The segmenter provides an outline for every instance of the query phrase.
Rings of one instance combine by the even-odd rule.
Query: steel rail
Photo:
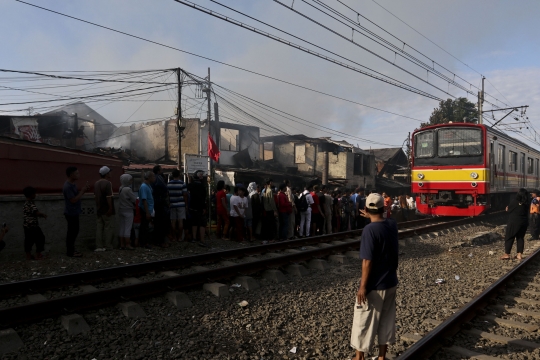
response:
[[[354,247],[358,249],[361,240],[357,239],[343,243],[322,248],[294,253],[272,258],[226,266],[213,269],[144,282],[91,292],[0,309],[0,327],[8,327],[77,311],[113,305],[121,301],[152,296],[174,290],[191,288],[198,285],[223,279],[230,279],[237,275],[255,273],[269,268],[273,268],[314,258],[321,257],[337,252],[342,252]],[[401,231],[398,235],[400,239],[416,235],[420,232],[430,232],[450,226],[458,226],[477,221],[480,218],[465,218],[444,223],[436,224],[419,229],[412,229]],[[255,246],[250,248],[261,248],[261,246]],[[296,243],[296,241],[289,241],[289,243]],[[348,232],[341,235],[351,234]]]
[[[448,339],[453,336],[461,330],[462,326],[478,315],[476,314],[489,305],[491,300],[499,295],[510,281],[523,269],[532,263],[535,263],[540,256],[540,247],[527,257],[518,265],[508,272],[467,304],[434,329],[426,334],[422,339],[417,342],[396,358],[400,360],[412,360],[427,359],[432,355],[440,348],[448,345],[452,342]]]
[[[101,269],[46,277],[9,283],[0,284],[0,299],[21,295],[76,285],[89,284],[114,280],[125,277],[131,277],[151,272],[180,269],[195,265],[217,262],[226,259],[236,258],[273,251],[299,247],[361,235],[362,229],[325,235],[247,247],[215,252],[211,252],[189,256],[185,256],[149,262],[110,267]],[[397,226],[412,227],[437,221],[444,220],[440,218],[432,218],[401,223]]]

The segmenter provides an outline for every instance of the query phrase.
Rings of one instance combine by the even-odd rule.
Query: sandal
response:
[[[511,260],[511,257],[509,256],[503,256],[499,259],[502,260]]]

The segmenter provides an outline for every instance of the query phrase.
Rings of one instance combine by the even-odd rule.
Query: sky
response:
[[[290,134],[301,133],[312,137],[329,136],[337,140],[344,139],[365,149],[402,145],[408,134],[429,118],[438,101],[401,89],[316,57],[170,0],[95,0],[89,1],[27,0],[31,3],[233,65],[342,98],[406,116],[402,117],[316,93],[244,71],[142,41],[38,9],[13,0],[0,0],[0,68],[30,71],[99,71],[180,68],[204,78],[210,66],[212,82],[296,116],[345,134],[344,136],[298,122],[282,119],[278,122],[267,116],[264,121],[276,121],[276,126]],[[340,0],[356,11],[347,10],[338,0],[318,0],[347,16],[358,20],[357,13],[377,24],[380,29],[360,17],[361,25],[427,63],[431,62],[423,54],[438,63],[434,67],[452,78],[454,73],[467,81],[458,81],[472,90],[481,83],[481,74],[486,77],[487,100],[499,106],[505,103],[512,106],[529,105],[527,115],[535,128],[540,131],[540,111],[537,104],[540,99],[539,25],[540,2],[536,0],[449,0]],[[310,7],[316,0],[294,0],[293,8],[347,38],[342,38],[289,9],[293,0],[280,0],[286,7],[273,0],[220,0],[226,5],[348,59],[338,59],[356,68],[364,66],[440,98],[467,96],[466,92],[447,83],[356,32],[352,35],[356,45],[350,42],[352,30]],[[99,112],[115,124],[174,115],[174,102],[139,103],[119,102],[100,107]],[[210,0],[193,0],[197,4],[331,57],[338,57],[225,8]],[[384,10],[379,3],[416,30],[412,29]],[[204,116],[202,109],[192,115]],[[476,98],[468,94],[468,99],[476,103]],[[491,109],[492,105],[485,103],[484,110]],[[380,28],[396,36],[398,41]]]

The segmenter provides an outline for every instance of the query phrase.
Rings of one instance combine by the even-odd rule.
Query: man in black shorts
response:
[[[197,240],[197,228],[200,232],[200,239],[199,246],[208,247],[205,241],[206,214],[207,204],[206,184],[201,170],[199,170],[194,174],[193,181],[188,186],[188,190],[190,194],[190,199],[189,210],[191,218],[193,241]]]

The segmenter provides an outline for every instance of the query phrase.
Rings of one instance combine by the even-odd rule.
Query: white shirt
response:
[[[248,206],[248,200],[246,197],[242,198],[239,196],[233,195],[230,200],[230,215],[233,217],[237,217],[241,215],[243,216]],[[239,215],[234,208],[235,204],[238,209],[240,213]]]
[[[411,197],[407,199],[407,202],[409,209],[414,209],[415,207],[415,202],[413,197]]]

